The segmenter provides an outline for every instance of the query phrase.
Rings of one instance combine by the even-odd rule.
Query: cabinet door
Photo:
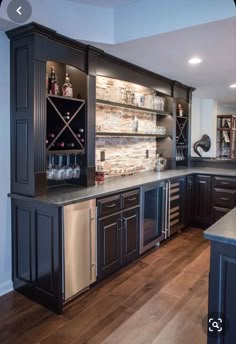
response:
[[[111,216],[98,220],[98,278],[100,279],[110,274],[116,270],[121,266],[121,227],[122,223],[120,214]]]
[[[185,221],[186,226],[187,226],[192,224],[194,217],[194,176],[188,176],[187,179],[186,199],[186,208],[185,206],[186,212],[186,218],[185,216],[186,222]]]
[[[62,309],[62,301],[61,297],[62,291],[62,281],[61,240],[60,210],[56,207],[49,205],[40,204],[30,200],[12,200],[12,233],[13,255],[13,281],[14,289],[18,290],[27,296],[53,310],[60,313]]]
[[[128,263],[137,257],[138,257],[139,253],[139,208],[140,207],[125,211],[122,214],[122,224],[123,222],[122,231],[122,264],[126,264]]]
[[[211,189],[211,176],[201,175],[197,175],[195,176],[194,187],[194,216],[196,224],[200,225],[205,227],[206,226],[210,225],[212,222],[212,210]]]

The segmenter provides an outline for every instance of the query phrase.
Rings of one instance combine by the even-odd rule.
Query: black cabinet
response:
[[[185,208],[186,212],[185,221],[185,225],[188,226],[192,224],[194,219],[194,176],[190,175],[192,176],[187,176],[186,189],[186,206]]]
[[[98,250],[98,272],[99,278],[105,277],[118,269],[121,265],[121,228],[122,223],[120,214],[98,220],[98,243],[99,241]]]
[[[194,184],[194,221],[197,225],[205,227],[210,225],[211,223],[212,225],[212,200],[211,193],[212,189],[211,182],[211,176],[207,175],[195,175]]]
[[[61,243],[60,210],[56,206],[45,205],[29,200],[12,200],[12,241],[13,263],[13,281],[14,289],[55,311],[60,313],[62,309],[62,265],[61,254],[62,256]]]
[[[98,278],[101,279],[109,275],[113,272],[117,270],[122,266],[127,264],[139,256],[139,218],[140,214],[139,205],[139,190],[135,190],[130,192],[110,196],[97,201],[98,209]]]
[[[235,245],[232,245],[226,242],[226,243],[211,241],[210,273],[209,276],[209,290],[208,313],[210,318],[212,315],[217,319],[218,317],[222,319],[222,325],[223,331],[221,332],[214,331],[215,336],[212,335],[212,332],[208,331],[208,344],[215,344],[219,343],[230,344],[235,343],[236,313],[236,295],[234,287],[236,283],[236,252]]]
[[[122,230],[122,260],[123,264],[126,264],[133,260],[138,256],[139,252],[139,217],[140,211],[139,213],[139,208],[135,208],[123,212],[122,215],[122,221],[123,225]]]

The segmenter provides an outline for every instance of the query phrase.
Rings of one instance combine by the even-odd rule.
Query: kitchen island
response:
[[[231,344],[235,342],[236,314],[236,295],[235,291],[236,283],[236,207],[215,223],[208,229],[204,233],[205,238],[210,240],[211,244],[210,272],[209,277],[209,296],[208,313],[209,317],[208,340],[208,344],[220,343]],[[217,322],[217,326],[212,324],[215,320]]]

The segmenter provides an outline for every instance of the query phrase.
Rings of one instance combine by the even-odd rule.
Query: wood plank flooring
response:
[[[209,242],[204,240],[202,230],[195,228],[191,228],[163,243],[159,249],[153,249],[132,264],[106,279],[81,296],[66,307],[63,315],[59,316],[32,302],[18,293],[12,292],[0,298],[0,344],[74,344],[97,343],[112,344],[142,344],[206,344],[206,338],[201,325],[202,319],[207,313],[208,276],[209,268]]]

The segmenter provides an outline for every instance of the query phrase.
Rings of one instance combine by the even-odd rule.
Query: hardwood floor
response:
[[[59,316],[32,302],[18,293],[12,292],[0,298],[0,344],[79,344],[86,343],[127,344],[131,343],[158,344],[206,344],[206,338],[201,325],[203,318],[207,313],[208,276],[209,266],[209,244],[203,237],[202,230],[193,227],[162,244],[160,249],[153,249],[132,264],[101,282],[65,308],[63,315]]]

